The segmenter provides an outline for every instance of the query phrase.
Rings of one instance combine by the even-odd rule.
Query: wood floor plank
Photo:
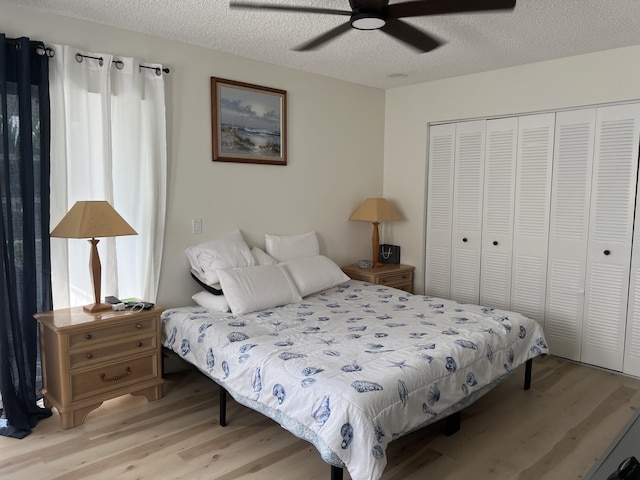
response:
[[[21,480],[156,480],[160,479],[253,480],[329,480],[330,469],[312,445],[296,438],[273,421],[230,400],[228,406],[229,425],[224,428],[218,425],[219,390],[217,386],[196,372],[191,370],[168,374],[165,380],[165,398],[149,403],[144,397],[126,396],[111,400],[89,414],[85,423],[73,429],[62,430],[57,412],[37,425],[33,433],[21,441],[0,436],[0,477]],[[427,478],[442,480],[467,480],[471,478],[498,480],[566,480],[582,478],[640,406],[640,380],[554,358],[534,360],[532,389],[522,390],[523,369],[519,369],[514,375],[462,412],[462,430],[447,438],[440,422],[392,442],[387,449],[388,464],[382,480],[415,480]],[[351,480],[346,470],[344,480]]]

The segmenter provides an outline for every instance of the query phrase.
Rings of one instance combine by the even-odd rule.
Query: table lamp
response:
[[[101,296],[101,266],[97,246],[99,240],[95,237],[111,237],[129,235],[137,235],[137,233],[114,209],[107,201],[77,201],[51,233],[50,237],[69,238],[88,238],[91,245],[90,261],[89,263],[94,295],[95,304],[83,306],[85,311],[92,313],[111,309],[110,305],[100,302]]]
[[[393,221],[401,220],[400,216],[384,198],[367,198],[349,218],[349,220],[367,221],[373,223],[372,248],[372,261],[374,267],[383,265],[378,262],[379,238],[379,233],[378,226],[380,222]]]

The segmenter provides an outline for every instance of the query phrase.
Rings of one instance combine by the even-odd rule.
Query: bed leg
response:
[[[529,390],[531,386],[532,368],[532,359],[529,359],[526,361],[525,368],[524,390]]]
[[[445,422],[445,435],[450,436],[454,434],[460,430],[460,423],[461,417],[460,410],[446,417]]]
[[[343,470],[342,468],[331,465],[331,480],[342,480],[343,478]]]
[[[227,393],[225,389],[221,386],[220,387],[220,403],[219,418],[220,416],[219,422],[222,427],[224,427],[227,425],[226,418],[226,407]]]

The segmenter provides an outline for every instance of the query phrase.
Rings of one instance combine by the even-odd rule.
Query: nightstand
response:
[[[377,267],[365,269],[359,267],[357,263],[342,268],[346,275],[353,279],[387,286],[397,288],[412,293],[413,281],[413,272],[415,267],[409,265],[395,264],[388,264]]]
[[[44,312],[34,315],[39,324],[43,378],[42,392],[46,406],[56,408],[60,413],[62,428],[67,429],[84,423],[87,414],[101,405],[103,401],[126,394],[145,395],[150,402],[163,397],[161,359],[160,316],[164,309],[157,307],[135,313],[128,310],[93,313],[85,312],[81,307]]]

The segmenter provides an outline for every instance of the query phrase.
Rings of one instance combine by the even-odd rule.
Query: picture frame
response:
[[[276,165],[287,165],[287,100],[287,91],[215,77],[211,77],[212,147],[213,151],[212,160],[216,162],[231,162]]]

